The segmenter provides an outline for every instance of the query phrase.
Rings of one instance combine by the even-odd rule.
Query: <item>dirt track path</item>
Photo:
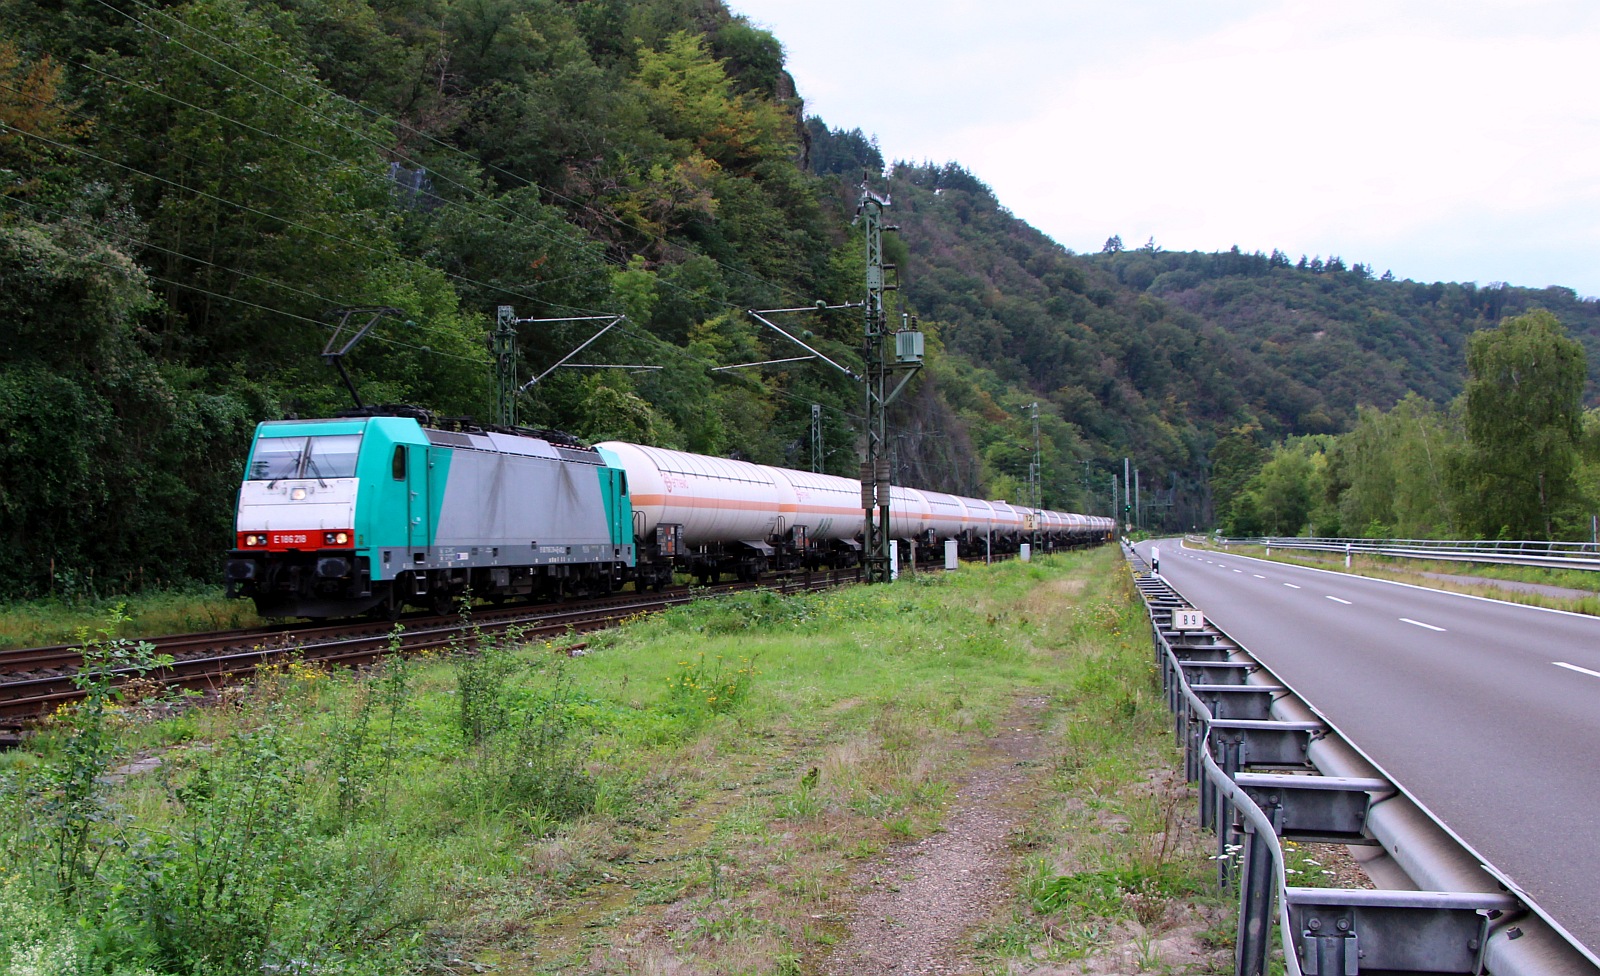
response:
[[[860,898],[846,938],[823,963],[824,976],[877,976],[881,974],[953,974],[975,972],[971,957],[971,931],[1003,910],[1010,893],[1015,857],[1010,843],[1030,809],[1044,771],[1035,764],[1045,745],[1039,722],[1044,699],[1027,699],[1008,719],[1005,733],[992,738],[960,785],[943,830],[917,843],[862,865],[854,879],[857,889],[871,892]]]

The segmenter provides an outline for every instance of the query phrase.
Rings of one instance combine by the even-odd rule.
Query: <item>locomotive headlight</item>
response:
[[[305,498],[307,493],[303,485],[292,489],[290,493],[290,500],[299,501]]]
[[[349,541],[349,533],[344,531],[337,532],[328,532],[324,533],[324,540],[326,545],[346,545]]]

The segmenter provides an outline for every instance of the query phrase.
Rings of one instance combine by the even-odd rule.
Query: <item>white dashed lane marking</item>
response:
[[[1564,662],[1552,662],[1555,666],[1595,677],[1600,678],[1600,672],[1592,670]]]
[[[1325,597],[1332,601],[1345,605],[1352,605],[1351,601],[1346,600],[1333,596],[1329,595]]]
[[[1285,582],[1283,585],[1290,588],[1300,589],[1301,587],[1295,584]]]
[[[1255,578],[1260,579],[1265,579],[1266,577],[1260,574],[1252,574]]]
[[[1403,622],[1416,626],[1438,632],[1443,632],[1447,629],[1408,618],[1398,618]]]

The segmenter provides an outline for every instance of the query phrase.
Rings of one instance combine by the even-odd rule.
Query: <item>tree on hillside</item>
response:
[[[1568,337],[1560,321],[1550,312],[1537,310],[1503,321],[1497,329],[1477,332],[1469,338],[1468,362],[1469,376],[1464,392],[1468,448],[1459,475],[1472,503],[1467,506],[1479,532],[1486,536],[1508,538],[1553,538],[1560,518],[1579,502],[1576,469],[1586,362],[1582,345]]]
[[[1274,448],[1272,455],[1245,487],[1236,505],[1259,520],[1260,532],[1272,536],[1298,535],[1310,524],[1315,532],[1313,513],[1323,493],[1325,470],[1325,456],[1315,438],[1307,437],[1286,442]]]
[[[1247,423],[1234,428],[1218,439],[1210,453],[1211,467],[1210,480],[1214,511],[1220,521],[1226,520],[1236,499],[1249,479],[1261,468],[1269,455],[1261,443],[1262,428],[1254,423]]]
[[[1459,425],[1430,402],[1412,392],[1387,413],[1371,407],[1360,407],[1356,426],[1338,438],[1331,455],[1332,483],[1342,528],[1347,534],[1376,538],[1453,538],[1457,536],[1456,501],[1449,488],[1448,469],[1462,446]]]
[[[863,172],[879,178],[884,170],[884,161],[875,137],[868,138],[859,127],[851,130],[832,129],[820,118],[813,116],[806,118],[806,128],[810,135],[811,147],[809,159],[810,172],[821,175],[838,175],[857,180]]]

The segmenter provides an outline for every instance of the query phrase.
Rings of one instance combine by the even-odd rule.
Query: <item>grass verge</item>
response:
[[[248,628],[262,624],[250,601],[225,598],[219,587],[195,586],[171,589],[147,590],[135,596],[96,598],[84,595],[47,597],[0,606],[0,648],[44,646],[76,642],[81,633],[97,633],[120,607],[120,618],[114,636],[133,639],[175,634]]]
[[[1045,788],[1014,797],[1022,826],[1000,871],[1013,879],[1014,898],[968,948],[996,973],[1135,950],[1146,964],[1208,967],[1227,939],[1212,919],[1207,845],[1196,840],[1152,671],[1144,619],[1114,548],[904,579],[893,585],[787,598],[761,591],[703,602],[597,636],[577,659],[516,640],[347,674],[291,663],[215,706],[155,721],[134,705],[62,715],[21,751],[1,757],[0,910],[10,921],[0,939],[0,971],[125,973],[395,972],[492,967],[502,973],[801,973],[815,971],[842,940],[871,861],[938,832],[957,800],[951,789],[1025,698],[1049,745],[1031,776]],[[70,864],[60,858],[61,837],[74,839]]]

